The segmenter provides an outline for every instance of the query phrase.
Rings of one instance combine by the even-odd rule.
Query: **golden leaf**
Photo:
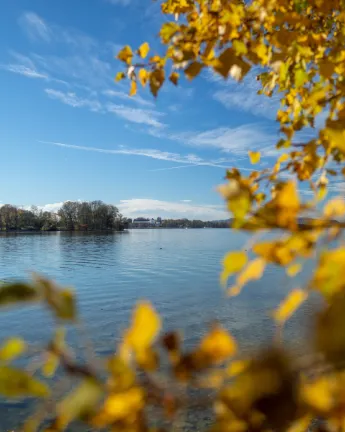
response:
[[[179,84],[178,83],[179,75],[177,72],[172,72],[170,76],[169,75],[169,80],[175,85]]]
[[[239,275],[237,279],[237,283],[241,286],[252,280],[256,280],[260,279],[264,271],[266,265],[266,261],[264,259],[260,258],[256,258],[248,263],[243,272]]]
[[[246,54],[248,51],[246,44],[243,41],[239,40],[234,40],[233,43],[233,47],[236,52],[237,55]]]
[[[128,347],[134,351],[137,354],[141,355],[148,350],[154,342],[159,333],[161,326],[161,321],[159,316],[149,302],[140,302],[137,306],[133,314],[131,327],[126,332],[124,336],[124,347]]]
[[[226,370],[227,374],[229,377],[233,377],[238,375],[242,373],[247,367],[249,363],[248,361],[242,360],[238,360],[230,363]]]
[[[144,88],[149,78],[149,74],[146,69],[141,68],[138,73],[138,77],[139,81]]]
[[[192,62],[185,70],[185,74],[188,79],[191,80],[195,78],[200,72],[203,67],[203,64],[198,62]]]
[[[244,267],[247,262],[247,256],[245,252],[241,251],[236,251],[234,252],[230,252],[224,257],[223,262],[223,271],[221,276],[221,280],[224,285],[226,283],[229,276],[239,271]]]
[[[343,288],[345,277],[345,268],[344,264],[345,260],[345,248],[340,248],[323,252],[320,256],[319,262],[314,274],[313,283],[314,287],[327,297],[332,296]]]
[[[241,290],[242,287],[237,285],[235,285],[231,287],[227,290],[227,295],[231,297],[234,297],[240,294]]]
[[[227,78],[230,70],[233,65],[236,64],[237,58],[235,54],[234,53],[233,48],[227,48],[218,58],[215,66],[214,67],[215,71],[219,73],[225,78]]]
[[[287,296],[279,306],[277,310],[273,313],[275,320],[281,323],[285,322],[287,319],[291,317],[296,310],[308,297],[308,293],[304,290],[298,289],[293,289]]]
[[[121,49],[117,56],[118,59],[126,63],[126,64],[130,65],[133,57],[133,53],[130,47],[128,45]]]
[[[125,419],[129,416],[133,416],[137,412],[141,410],[144,406],[144,395],[143,390],[137,387],[133,387],[127,391],[118,393],[110,394],[108,398],[106,399],[98,417],[95,418],[94,423],[96,426],[100,426],[104,425]]]
[[[160,36],[163,42],[164,43],[168,43],[170,40],[175,34],[179,29],[179,25],[175,23],[171,22],[167,22],[162,25],[160,32]]]
[[[293,277],[301,271],[302,267],[303,266],[299,263],[296,263],[291,265],[287,268],[286,272],[288,276]]]
[[[59,365],[59,357],[53,353],[49,352],[46,355],[44,363],[42,367],[42,372],[43,376],[48,377],[48,378],[54,376],[55,373]]]
[[[96,408],[98,403],[101,399],[103,392],[101,385],[98,382],[91,378],[86,378],[61,401],[58,403],[57,410],[57,418],[56,422],[59,430],[64,429],[74,420],[79,419],[83,416],[92,414]]]
[[[333,380],[329,379],[326,377],[321,377],[316,380],[312,382],[308,382],[303,385],[302,390],[302,397],[306,404],[319,412],[327,412],[332,409],[335,401],[333,396],[334,392],[334,385]]]
[[[345,129],[328,127],[325,130],[329,138],[332,145],[333,146],[337,148],[344,154],[345,154]]]
[[[163,69],[155,69],[150,75],[150,89],[153,96],[156,97],[158,93],[159,90],[163,84],[165,79],[165,73]]]
[[[342,198],[338,197],[328,201],[324,207],[324,215],[328,218],[343,216],[345,215],[345,202]]]
[[[4,344],[0,346],[0,361],[6,361],[4,362],[10,361],[18,357],[25,352],[26,348],[26,344],[24,340],[20,338],[11,338],[7,340],[6,340]]]
[[[259,161],[260,163],[261,153],[259,152],[249,151],[248,153],[250,160],[251,164],[257,164]]]
[[[126,77],[126,74],[123,72],[119,72],[116,74],[115,81],[115,82],[119,82],[120,81]]]
[[[226,330],[219,326],[215,326],[202,340],[198,349],[197,352],[206,358],[209,363],[215,364],[223,362],[227,358],[235,354],[237,349],[235,340],[233,338]]]
[[[148,43],[146,42],[145,42],[139,47],[138,51],[138,55],[142,58],[146,58],[149,52],[150,48]]]
[[[129,96],[134,96],[137,92],[137,85],[136,81],[132,80],[131,82],[131,86],[129,94]]]
[[[282,188],[277,195],[276,201],[279,206],[283,207],[296,209],[299,208],[300,202],[298,192],[295,181],[288,181]]]

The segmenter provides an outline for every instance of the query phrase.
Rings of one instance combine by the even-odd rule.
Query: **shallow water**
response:
[[[193,345],[206,330],[209,323],[216,319],[229,328],[245,351],[271,340],[274,333],[274,327],[269,313],[285,295],[292,282],[283,272],[273,267],[267,269],[262,279],[247,286],[238,298],[225,298],[218,281],[222,258],[225,252],[242,247],[248,238],[245,234],[225,229],[163,229],[147,230],[143,229],[120,233],[80,233],[0,234],[0,279],[27,278],[33,270],[55,279],[59,283],[75,286],[78,296],[78,304],[87,334],[95,350],[102,355],[110,353],[114,348],[129,320],[131,311],[138,299],[150,299],[163,317],[165,329],[178,328],[183,330],[186,345]],[[12,334],[23,336],[33,343],[43,343],[49,340],[52,328],[52,322],[50,314],[38,307],[30,307],[7,310],[0,313],[0,341]],[[21,404],[1,403],[0,408],[0,432],[18,426],[18,419],[24,408]],[[295,346],[302,340],[301,324],[308,308],[303,308],[287,327],[287,339]],[[76,332],[72,332],[70,338],[71,343],[82,347],[85,343]]]

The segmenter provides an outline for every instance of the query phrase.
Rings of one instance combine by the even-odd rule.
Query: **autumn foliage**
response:
[[[130,80],[130,95],[135,96],[139,85],[148,87],[155,98],[163,85],[178,85],[183,79],[192,80],[207,70],[226,79],[241,80],[252,70],[261,84],[262,97],[278,97],[281,104],[276,116],[281,134],[276,144],[276,161],[270,168],[254,169],[247,176],[234,166],[226,172],[226,183],[218,187],[234,220],[233,228],[254,232],[250,242],[240,251],[231,251],[224,257],[221,281],[228,296],[239,295],[249,281],[260,279],[268,266],[281,266],[292,279],[311,261],[315,262],[315,268],[305,286],[295,286],[272,314],[279,330],[301,304],[314,294],[318,297],[318,309],[314,310],[311,337],[314,361],[304,365],[284,349],[278,338],[253,358],[243,356],[233,337],[216,323],[193,350],[185,352],[178,332],[161,335],[161,319],[149,303],[140,302],[134,310],[132,321],[114,355],[90,365],[79,365],[64,342],[63,331],[59,329],[42,356],[41,376],[52,376],[56,370],[78,377],[80,383],[56,403],[45,431],[63,431],[73,420],[80,419],[92,427],[133,432],[161,428],[166,420],[175,428],[181,412],[196,405],[214,410],[214,432],[268,431],[345,430],[345,247],[343,241],[345,203],[344,198],[326,194],[330,183],[345,177],[345,4],[343,0],[167,0],[160,3],[166,19],[159,32],[163,51],[154,54],[146,42],[135,50],[126,45],[117,56],[125,66],[115,80]],[[0,305],[12,306],[22,302],[42,301],[49,307],[60,324],[78,320],[74,294],[36,275],[33,283],[4,286],[0,288]],[[4,342],[0,350],[0,393],[7,397],[34,396],[48,398],[50,390],[45,380],[12,366],[12,361],[26,352],[27,346],[23,340],[13,338]],[[27,421],[25,431],[36,431],[45,418],[40,411]],[[205,398],[196,391],[190,399],[188,390],[213,389],[215,398]],[[250,151],[248,157],[253,165],[260,164],[260,152]],[[266,240],[256,236],[265,229],[274,233]],[[302,200],[301,189],[310,191],[308,200]],[[325,121],[318,127],[320,118]]]

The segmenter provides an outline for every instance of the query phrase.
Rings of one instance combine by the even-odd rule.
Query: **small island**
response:
[[[122,231],[128,227],[127,221],[121,214],[116,206],[98,200],[89,202],[71,201],[66,201],[56,213],[42,210],[35,206],[28,208],[19,207],[10,204],[6,204],[0,207],[0,231],[11,232],[52,231]]]

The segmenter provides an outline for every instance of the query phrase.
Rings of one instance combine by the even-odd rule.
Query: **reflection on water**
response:
[[[31,271],[37,271],[54,279],[61,284],[73,285],[77,291],[80,313],[97,352],[103,354],[113,350],[129,318],[133,306],[138,299],[145,298],[151,300],[163,317],[166,328],[179,328],[183,330],[187,344],[193,344],[207,328],[207,324],[216,319],[229,328],[246,349],[270,339],[274,330],[268,311],[272,310],[284,296],[291,285],[291,281],[281,272],[269,268],[262,280],[250,284],[238,298],[226,299],[218,283],[221,259],[226,251],[242,247],[246,240],[245,234],[223,229],[172,230],[134,230],[126,233],[57,233],[0,235],[0,279],[27,278]],[[11,334],[22,335],[30,341],[47,341],[51,333],[52,323],[49,314],[40,308],[32,306],[18,310],[9,310],[0,314],[0,340]],[[0,408],[0,432],[16,425],[13,417],[1,413],[15,412],[19,408],[3,404]],[[291,340],[296,343],[297,326],[303,317],[303,309],[287,328]],[[71,341],[81,346],[81,342],[72,332]]]

